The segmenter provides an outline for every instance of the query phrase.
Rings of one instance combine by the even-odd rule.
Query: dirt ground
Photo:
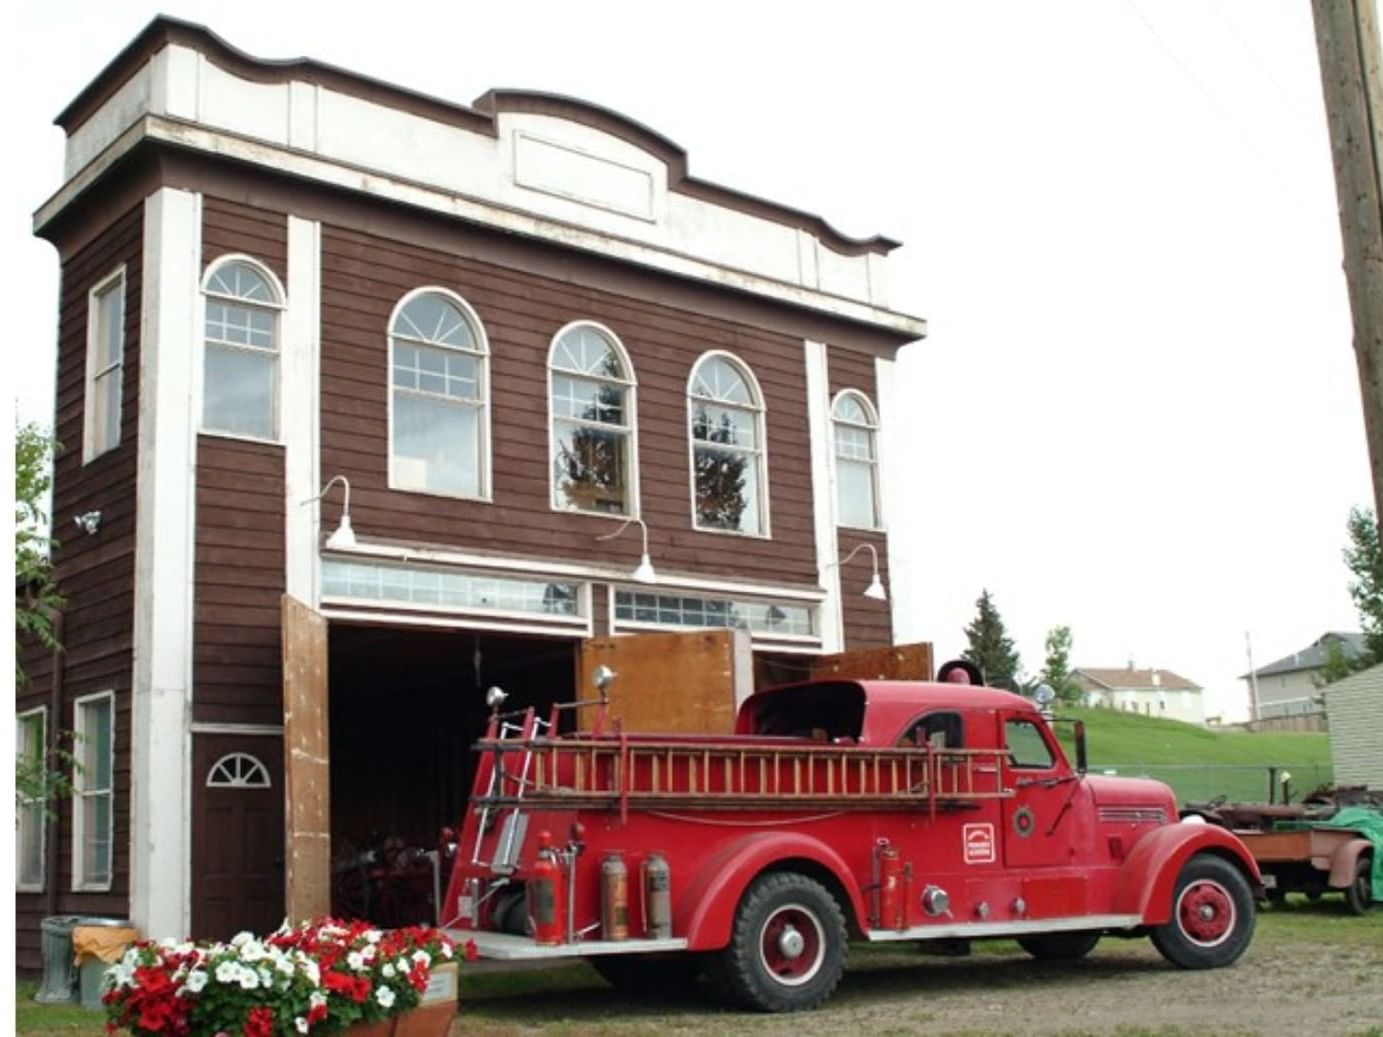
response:
[[[977,949],[967,958],[946,958],[921,954],[915,947],[883,951],[867,946],[852,946],[848,969],[834,997],[822,1009],[806,1014],[767,1016],[725,1011],[704,987],[676,999],[641,999],[612,991],[583,966],[513,978],[513,989],[465,996],[451,1037],[506,1037],[533,1033],[619,1035],[680,1033],[776,1035],[841,1034],[877,1037],[896,1035],[1015,1035],[1021,1037],[1092,1035],[1179,1037],[1186,1035],[1288,1035],[1298,1037],[1383,1037],[1383,910],[1361,920],[1322,904],[1320,913],[1285,919],[1266,916],[1245,958],[1229,969],[1187,973],[1168,966],[1146,940],[1104,940],[1087,960],[1071,964],[1038,964],[1012,945]]]

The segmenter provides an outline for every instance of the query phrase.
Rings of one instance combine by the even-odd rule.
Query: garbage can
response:
[[[79,970],[80,1002],[85,1009],[99,1010],[102,1006],[103,983],[108,968],[122,957],[128,946],[138,938],[138,933],[127,920],[83,916],[77,919],[77,925],[72,929],[71,940],[73,958]]]
[[[62,1003],[76,1000],[77,973],[74,968],[71,938],[72,930],[80,920],[80,916],[65,915],[44,917],[41,922],[41,951],[43,962],[43,976],[40,988],[34,1000],[41,1003]]]

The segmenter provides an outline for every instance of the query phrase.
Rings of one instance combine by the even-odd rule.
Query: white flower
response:
[[[241,967],[237,962],[231,961],[224,961],[215,969],[215,977],[219,983],[234,983],[239,981],[241,971]]]
[[[299,1034],[307,1034],[309,1029],[309,1025],[305,1017],[299,1016],[294,1019],[294,1024],[296,1029]]]
[[[309,980],[313,986],[320,986],[320,966],[314,961],[307,959],[299,962],[299,966],[302,972]]]
[[[365,939],[371,944],[378,943],[381,938],[381,933],[377,930],[368,930],[365,934]]]
[[[327,1003],[327,997],[319,992],[313,992],[309,998],[309,1003],[310,1007],[314,1008],[322,1006]]]
[[[257,989],[260,985],[260,978],[256,972],[250,969],[240,969],[239,982],[242,989],[249,990]]]
[[[415,962],[420,962],[425,965],[430,966],[431,962],[431,956],[424,950],[420,949],[413,952],[412,959]]]
[[[272,988],[273,982],[273,978],[272,974],[267,968],[261,967],[258,971],[258,975],[261,985],[267,988]]]
[[[254,934],[248,931],[241,931],[234,936],[230,942],[231,946],[239,948],[254,941]]]
[[[240,956],[243,961],[250,963],[260,961],[266,957],[266,950],[263,944],[254,941],[250,941],[241,946],[240,951]]]
[[[381,970],[383,976],[387,979],[391,979],[395,977],[397,971],[392,963],[385,963]]]
[[[187,977],[185,987],[192,993],[198,993],[205,987],[208,980],[208,975],[203,971],[193,971]]]
[[[443,957],[449,960],[453,957],[453,952],[451,946],[447,943],[441,943],[441,953]]]
[[[350,969],[354,971],[362,971],[364,968],[364,959],[360,952],[351,951],[347,956],[347,964]]]
[[[277,971],[286,976],[291,976],[294,971],[294,966],[291,960],[281,956],[273,962],[273,966]]]
[[[172,950],[177,947],[177,941],[171,937],[165,937],[158,941],[158,946],[167,949]]]
[[[375,998],[383,1008],[388,1009],[392,1007],[395,1002],[396,996],[393,990],[386,986],[380,986],[376,991]]]
[[[368,944],[362,948],[360,953],[362,958],[367,962],[373,960],[376,955],[376,948],[373,944]]]

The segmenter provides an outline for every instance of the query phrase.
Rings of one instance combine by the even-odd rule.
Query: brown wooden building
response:
[[[692,178],[682,149],[645,127],[595,105],[547,94],[491,91],[466,108],[309,61],[265,62],[239,52],[203,28],[162,18],[149,25],[57,118],[67,135],[66,181],[34,220],[61,255],[55,493],[65,652],[32,662],[16,704],[23,735],[36,743],[79,731],[80,789],[51,822],[22,814],[18,904],[20,965],[36,963],[38,920],[49,913],[129,916],[149,935],[215,935],[278,924],[284,910],[284,594],[325,618],[332,845],[361,844],[380,832],[423,846],[462,809],[467,751],[484,716],[483,689],[500,684],[521,704],[572,696],[584,645],[638,632],[740,630],[761,681],[799,677],[824,655],[892,643],[891,603],[863,597],[874,551],[886,580],[893,358],[925,325],[887,307],[884,278],[889,239],[849,240],[817,217]],[[686,689],[642,690],[667,705]],[[639,570],[644,530],[655,578]]]

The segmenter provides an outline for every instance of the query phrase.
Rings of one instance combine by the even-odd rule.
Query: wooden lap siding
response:
[[[649,526],[650,550],[659,570],[776,582],[815,583],[809,448],[801,341],[788,336],[328,225],[322,234],[322,470],[324,477],[340,473],[351,477],[356,533],[531,556],[549,556],[633,567],[638,557],[638,533],[601,543],[594,538],[614,530],[617,519],[551,511],[549,500],[547,357],[553,335],[571,320],[600,321],[618,335],[630,355],[638,383],[639,468],[643,517]],[[431,285],[453,289],[472,305],[484,325],[490,346],[493,504],[388,489],[388,321],[396,303],[410,290]],[[703,351],[729,349],[753,369],[766,399],[771,541],[692,530],[686,392],[690,370]]]
[[[841,579],[844,621],[845,648],[850,649],[886,646],[893,643],[890,603],[862,597],[862,591],[867,587],[871,572],[869,552],[863,550],[842,568]],[[865,393],[877,411],[879,405],[874,356],[832,346],[828,350],[828,377],[831,400],[842,390],[852,389]],[[884,533],[842,528],[838,530],[838,557],[842,557],[861,543],[872,543],[878,552],[880,573],[887,589],[892,592],[888,569],[887,537]]]
[[[49,912],[126,917],[129,907],[131,693],[135,512],[143,210],[142,202],[117,217],[108,228],[62,262],[54,437],[63,445],[55,463],[53,529],[59,541],[53,556],[59,589],[64,599],[64,670],[61,714],[47,718],[51,729],[70,732],[74,726],[73,699],[113,689],[115,714],[112,883],[110,892],[72,892],[72,800],[57,803],[56,839],[50,824],[46,852],[57,859],[56,892],[16,895],[17,966],[37,968],[38,921]],[[120,443],[87,464],[82,465],[89,290],[123,263],[125,270],[124,326]],[[73,516],[98,509],[102,516],[99,532],[89,536],[75,528]],[[48,704],[47,676],[19,700],[30,705]]]

